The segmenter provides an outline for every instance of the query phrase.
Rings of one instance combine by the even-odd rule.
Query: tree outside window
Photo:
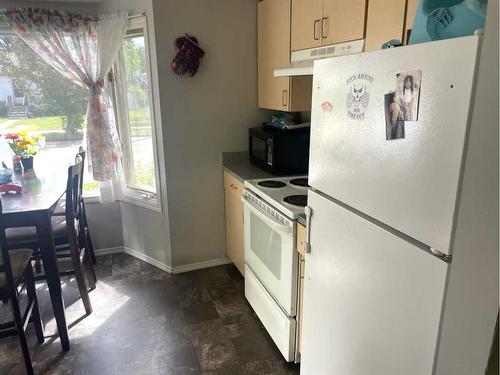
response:
[[[82,142],[88,99],[88,89],[77,85],[66,78],[43,60],[21,39],[14,35],[0,35],[0,133],[4,133],[25,130],[43,135],[46,141],[46,147],[38,154],[37,159],[42,159],[46,162],[66,160],[71,161]],[[85,192],[97,191],[98,183],[93,181],[90,174],[86,170],[85,177]],[[2,147],[1,159],[7,159],[7,155]],[[12,103],[9,117],[9,99]],[[13,104],[18,110],[12,110]]]

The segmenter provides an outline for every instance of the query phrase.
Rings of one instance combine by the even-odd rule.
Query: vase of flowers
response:
[[[44,145],[44,138],[40,134],[36,133],[31,134],[31,133],[25,130],[24,130],[13,133],[8,133],[3,136],[7,141],[14,154],[21,159],[21,162],[25,171],[33,169],[33,158],[37,153]]]
[[[21,162],[25,171],[33,169],[33,156],[30,156],[26,158],[21,158]]]

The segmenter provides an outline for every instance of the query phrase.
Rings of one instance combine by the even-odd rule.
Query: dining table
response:
[[[67,174],[67,165],[63,163],[57,166],[51,165],[41,168],[13,174],[13,181],[22,185],[22,193],[1,193],[2,215],[7,228],[22,227],[36,227],[39,247],[43,264],[50,297],[62,349],[67,352],[70,347],[65,311],[65,305],[62,290],[52,226],[52,216],[66,190]]]

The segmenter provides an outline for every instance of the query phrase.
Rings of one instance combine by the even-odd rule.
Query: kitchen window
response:
[[[122,200],[161,212],[159,194],[159,180],[155,120],[152,93],[151,74],[146,19],[145,17],[137,17],[130,20],[130,26],[123,41],[118,58],[113,70],[114,93],[119,132],[123,150],[123,195]]]
[[[25,131],[42,136],[45,141],[45,145],[35,156],[35,171],[43,166],[56,165],[61,162],[72,161],[80,146],[86,147],[83,137],[88,99],[88,89],[80,86],[65,78],[49,64],[41,58],[19,37],[5,24],[0,21],[0,134]],[[92,175],[86,167],[84,173],[84,196],[89,197],[95,197],[99,195],[99,183],[93,180]],[[0,160],[11,166],[12,152],[4,139],[0,137]]]

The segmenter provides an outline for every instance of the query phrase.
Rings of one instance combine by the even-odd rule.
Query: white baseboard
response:
[[[180,266],[173,267],[172,269],[172,273],[176,274],[195,270],[212,267],[218,266],[231,263],[231,261],[227,258],[220,258],[218,259],[210,260],[206,261],[189,264]]]
[[[95,256],[100,256],[124,253],[134,257],[171,274],[177,274],[191,271],[206,268],[218,266],[231,263],[231,261],[227,258],[221,258],[174,267],[169,266],[137,250],[131,249],[127,247],[113,247],[115,248],[95,249]]]
[[[124,248],[122,247],[111,247],[113,248],[95,249],[94,252],[96,256],[102,256],[115,254],[119,254],[124,252]]]
[[[127,247],[124,247],[124,253],[134,257],[145,262],[162,270],[168,273],[172,273],[172,267],[169,266],[151,257],[150,257],[139,251],[131,249]]]

